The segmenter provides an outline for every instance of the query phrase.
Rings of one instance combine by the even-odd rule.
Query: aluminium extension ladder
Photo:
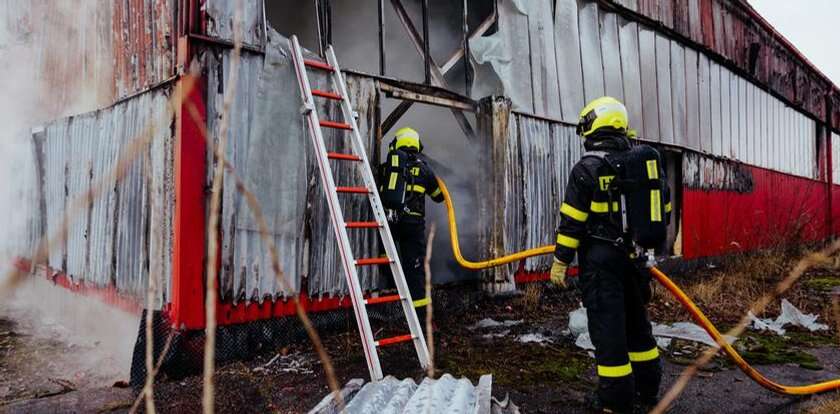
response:
[[[323,185],[347,283],[352,301],[365,355],[372,380],[377,381],[383,378],[378,353],[378,347],[409,341],[413,341],[421,367],[425,369],[429,364],[430,358],[426,342],[417,317],[393,239],[387,223],[386,215],[377,190],[372,170],[367,158],[348,95],[345,82],[331,45],[326,50],[327,62],[303,58],[301,48],[296,36],[291,36],[289,43],[303,102],[303,113],[307,122]],[[400,301],[411,333],[390,338],[374,339],[366,306]],[[359,284],[357,267],[389,264],[399,294],[365,299]],[[378,229],[387,257],[375,258],[355,258],[352,251],[347,229]],[[345,221],[338,199],[338,193],[354,195],[366,195],[372,208],[375,221]],[[337,187],[329,160],[340,162],[355,162],[364,184],[358,187]],[[323,139],[321,128],[332,128],[348,131],[352,142],[352,154],[328,152]],[[344,122],[319,119],[313,96],[340,102]],[[333,92],[311,89],[306,67],[328,72],[332,80]]]

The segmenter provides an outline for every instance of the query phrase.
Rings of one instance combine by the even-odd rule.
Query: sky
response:
[[[840,86],[840,49],[837,44],[837,40],[840,36],[838,31],[840,24],[840,0],[747,0],[751,5],[817,67],[832,80],[834,84]]]

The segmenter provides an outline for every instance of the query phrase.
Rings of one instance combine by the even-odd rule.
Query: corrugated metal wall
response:
[[[49,251],[48,265],[53,269],[64,272],[77,283],[114,288],[121,294],[145,298],[149,271],[155,272],[165,281],[171,273],[171,218],[174,205],[172,126],[174,119],[167,103],[168,87],[147,93],[109,108],[52,122],[34,136],[36,152],[35,162],[44,175],[38,191],[46,211],[38,211],[42,222],[46,223],[45,234],[51,236],[59,234],[64,218],[70,219],[65,241]],[[133,143],[150,134],[152,142],[137,153],[124,178],[115,185],[112,173],[119,159]],[[85,193],[101,184],[101,194],[92,200],[84,199]],[[168,296],[169,283],[164,283],[159,304]],[[79,202],[82,208],[73,208]]]
[[[500,4],[500,30],[495,35],[475,40],[479,48],[472,51],[478,70],[473,96],[480,99],[488,91],[487,84],[496,85],[489,90],[511,96],[515,109],[574,123],[585,102],[605,94],[623,99],[628,108],[632,125],[644,140],[664,143],[808,178],[816,178],[816,123],[750,82],[710,59],[704,53],[669,38],[652,28],[630,21],[590,0],[556,0],[554,30],[545,30],[545,24],[553,24],[540,17],[551,14],[551,2],[528,2],[526,7],[513,0],[503,0]],[[686,14],[664,9],[668,2],[651,2],[660,5],[657,16],[665,18],[668,25],[680,24],[688,34],[701,40],[699,9],[692,6]],[[529,50],[539,50],[540,59],[515,58],[509,50]],[[538,92],[559,84],[559,95]],[[688,21],[672,21],[675,15]],[[502,81],[497,81],[487,72],[491,72]],[[626,2],[635,10],[635,2]],[[556,50],[547,50],[553,44]]]
[[[272,31],[265,56],[246,53],[242,55],[231,117],[226,156],[260,203],[281,258],[281,266],[294,292],[303,288],[313,297],[345,294],[347,290],[337,253],[337,245],[326,208],[309,137],[300,110],[301,102],[286,39]],[[222,299],[233,301],[260,301],[288,295],[272,272],[267,247],[261,242],[258,226],[243,196],[236,191],[234,179],[226,173],[222,209],[222,267],[220,282]],[[229,76],[230,51],[208,57],[208,124],[213,137],[218,137],[220,114]],[[373,154],[374,131],[372,127],[376,96],[374,80],[347,76],[349,93],[359,115],[358,122],[369,153]],[[362,231],[351,234],[356,258],[377,256],[376,240],[372,232]],[[360,197],[342,197],[346,220],[362,220],[370,216],[368,201]],[[358,185],[360,179],[351,163],[333,164],[338,185]],[[350,151],[347,133],[324,129],[325,142],[331,151]],[[381,285],[377,272],[372,268],[360,270],[363,289],[368,290]],[[309,72],[313,87],[332,91],[324,74]],[[340,112],[337,106],[324,104],[318,108],[322,118],[338,119]]]
[[[582,142],[575,132],[574,127],[515,113],[510,120],[507,139],[504,143],[505,165],[497,167],[499,171],[508,171],[504,178],[504,205],[495,207],[505,209],[504,252],[513,252],[553,243],[556,227],[559,222],[559,205],[563,197],[568,176],[574,164],[580,159],[582,152]],[[551,257],[543,256],[527,259],[525,265],[525,271],[545,271],[551,266]],[[519,264],[509,265],[507,270],[515,272]]]

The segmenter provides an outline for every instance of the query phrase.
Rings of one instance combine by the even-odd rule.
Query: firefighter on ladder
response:
[[[620,220],[615,220],[619,205],[607,192],[616,172],[604,160],[611,155],[631,150],[626,108],[615,98],[603,97],[590,102],[581,112],[577,132],[583,139],[587,153],[572,169],[560,210],[561,220],[556,236],[556,247],[550,282],[564,288],[566,270],[577,252],[580,269],[579,286],[587,313],[589,333],[595,348],[595,355],[599,380],[598,389],[591,403],[597,410],[605,412],[632,412],[634,407],[651,407],[657,402],[662,370],[658,351],[646,310],[646,305],[651,298],[650,278],[633,257],[633,252],[616,242],[623,236]],[[665,200],[664,212],[670,211],[670,203]],[[586,155],[599,152],[603,157]],[[669,198],[666,183],[665,198]]]
[[[425,197],[428,196],[437,203],[443,202],[443,195],[439,187],[434,173],[422,152],[423,148],[418,131],[407,127],[398,130],[389,146],[389,151],[379,170],[379,187],[383,205],[387,208],[389,226],[398,248],[398,253],[406,280],[421,327],[425,328],[426,309],[431,303],[431,297],[426,297],[424,269],[423,265],[426,252],[425,223]]]

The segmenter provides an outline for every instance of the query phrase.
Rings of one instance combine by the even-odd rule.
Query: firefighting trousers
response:
[[[609,244],[595,242],[580,246],[579,255],[581,271],[579,285],[587,312],[589,332],[594,346],[599,382],[597,391],[600,402],[607,408],[620,412],[631,410],[635,398],[644,403],[649,403],[656,400],[660,385],[662,369],[658,351],[647,314],[646,307],[651,298],[650,277],[639,269],[627,256],[625,252]]]
[[[406,280],[421,327],[425,330],[426,309],[432,300],[426,297],[424,262],[426,252],[425,221],[402,221],[390,224],[390,228],[398,249],[398,253]]]

